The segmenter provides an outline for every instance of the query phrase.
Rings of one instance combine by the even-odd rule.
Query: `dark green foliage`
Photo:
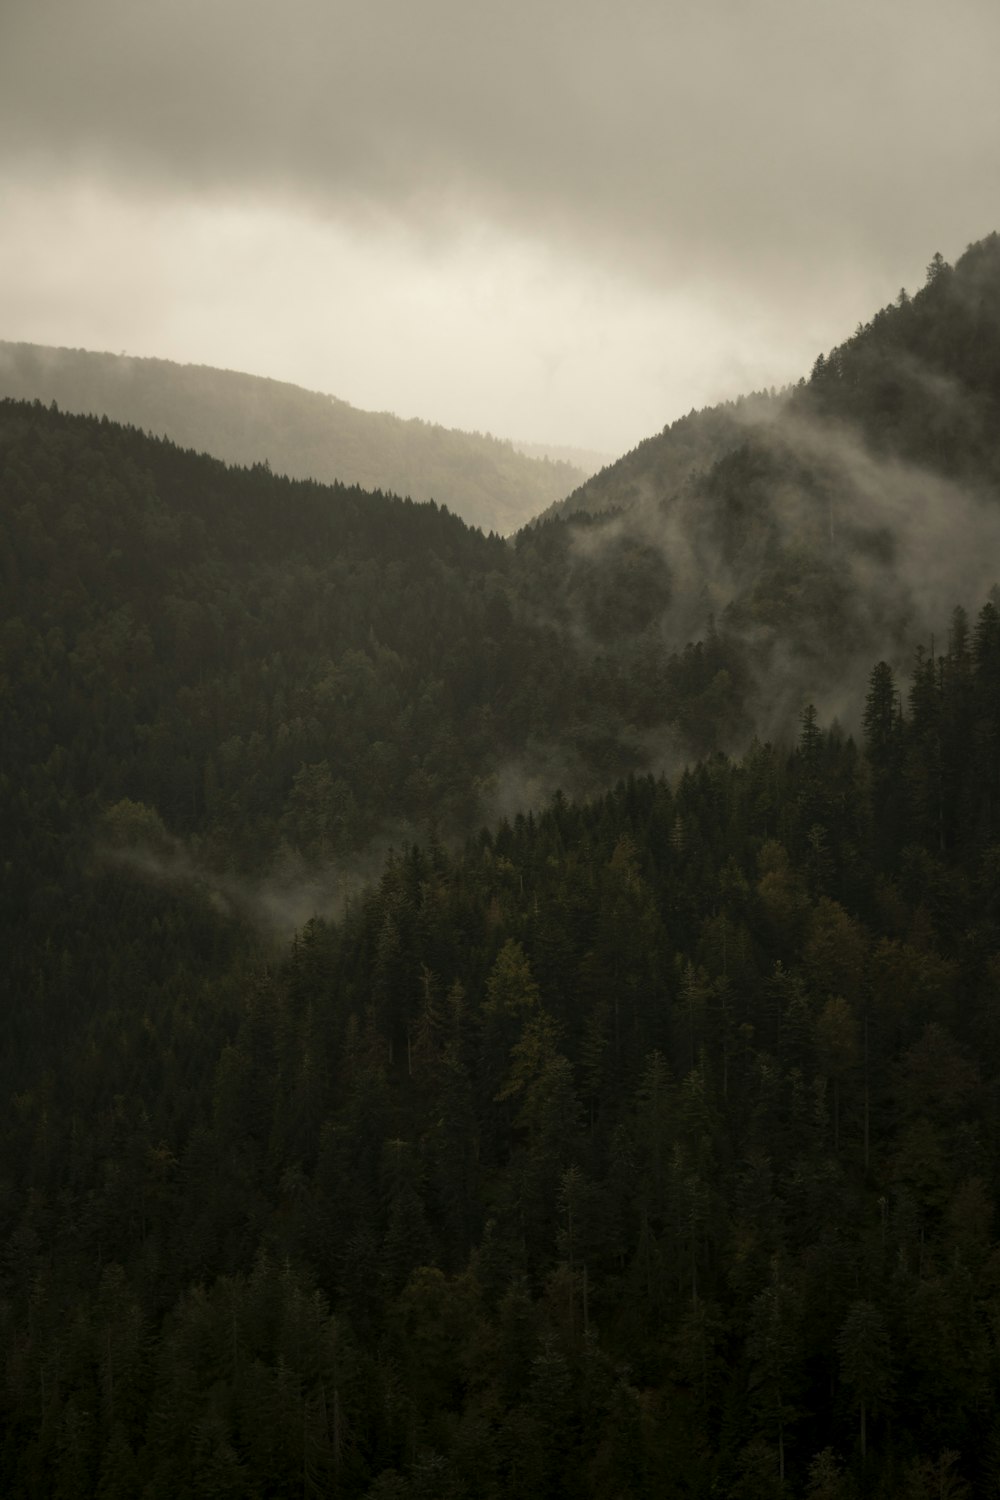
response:
[[[4,1133],[5,1441],[0,1458],[7,1493],[568,1495],[751,1494],[963,1493],[993,1473],[996,1132],[992,1078],[1000,1068],[995,1010],[1000,961],[991,835],[977,794],[947,801],[944,842],[907,805],[935,748],[877,668],[868,700],[868,760],[807,710],[797,750],[693,767],[677,784],[634,778],[589,805],[566,801],[470,842],[462,854],[407,848],[337,924],[309,923],[280,960],[247,974],[218,915],[214,970],[203,965],[197,1028],[179,982],[166,985],[151,1016],[149,978],[134,980],[146,1007],[89,989],[83,1045],[53,1039],[48,1073],[23,1078]],[[994,697],[988,604],[973,627],[971,652],[958,629],[920,708],[938,727],[949,785],[976,788],[981,742],[951,734],[952,715],[983,723]],[[135,887],[108,940],[157,922],[176,965],[198,929],[164,886]],[[905,774],[898,822],[872,822],[887,740]],[[120,807],[114,825],[157,844],[163,830],[146,812]]]
[[[874,449],[904,454],[909,463],[981,482],[985,476],[995,483],[1000,473],[993,427],[1000,390],[1000,282],[996,276],[1000,237],[995,232],[969,247],[953,268],[937,254],[928,268],[927,284],[915,296],[886,307],[822,362],[799,399],[827,416],[856,424]]]

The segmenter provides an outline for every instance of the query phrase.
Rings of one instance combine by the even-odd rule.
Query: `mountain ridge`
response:
[[[63,410],[101,415],[174,440],[180,445],[248,467],[260,461],[291,477],[357,485],[441,503],[481,529],[508,535],[579,483],[583,471],[572,463],[524,454],[512,441],[358,408],[346,401],[284,381],[198,364],[182,364],[162,359],[0,341],[0,395],[57,403]]]
[[[811,372],[781,391],[762,391],[687,413],[591,477],[541,517],[623,509],[643,500],[666,502],[742,444],[781,428],[783,415],[824,417],[851,424],[879,453],[906,452],[910,462],[958,473],[961,443],[969,450],[964,467],[969,470],[973,453],[981,473],[985,460],[993,483],[1000,473],[990,433],[1000,389],[1000,237],[995,231],[970,244],[952,267],[937,253],[928,265],[926,284],[911,297],[902,289],[895,302],[879,310],[847,340],[818,356]],[[962,432],[948,422],[964,414]]]

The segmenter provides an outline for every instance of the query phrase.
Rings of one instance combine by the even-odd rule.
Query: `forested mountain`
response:
[[[760,393],[683,416],[601,471],[552,508],[549,514],[621,510],[647,503],[677,503],[689,490],[696,500],[713,498],[713,474],[737,448],[757,453],[790,451],[813,464],[821,457],[810,437],[817,422],[827,428],[845,424],[876,453],[947,476],[996,481],[1000,460],[995,436],[1000,382],[1000,246],[996,232],[969,247],[953,268],[937,254],[928,267],[927,285],[913,298],[902,290],[895,304],[882,309],[846,343],[818,358],[810,378],[789,391]]]
[[[544,514],[543,519],[579,513],[596,514],[627,509],[640,501],[666,499],[746,440],[749,428],[773,422],[785,401],[785,393],[763,392],[692,412],[667,425],[661,433],[644,440],[636,448],[599,471],[565,497],[556,501]]]
[[[434,500],[484,530],[507,535],[577,486],[585,475],[575,463],[527,456],[508,441],[358,409],[339,399],[283,382],[229,371],[152,359],[0,341],[0,396],[56,403],[67,411],[102,415],[242,466],[268,462],[274,471],[294,477],[391,491],[420,500]]]
[[[261,466],[241,471],[109,423],[24,404],[0,406],[0,560],[5,580],[4,646],[6,741],[19,781],[6,789],[13,799],[36,773],[72,809],[130,799],[153,807],[173,835],[193,841],[206,859],[259,872],[284,851],[312,863],[365,848],[376,835],[436,825],[450,836],[491,815],[508,782],[539,780],[594,790],[644,761],[642,738],[687,722],[686,747],[714,743],[720,716],[739,707],[698,699],[717,674],[725,649],[720,638],[677,654],[651,649],[659,573],[654,555],[640,559],[643,589],[620,595],[614,562],[597,570],[566,563],[567,527],[529,533],[517,549],[468,527],[445,510],[376,493],[291,481]],[[589,632],[605,642],[595,653]]]
[[[614,558],[621,587],[644,594],[642,570],[658,558],[657,600],[646,609],[655,634],[672,645],[703,637],[711,616],[753,688],[742,700],[762,734],[783,731],[808,697],[832,715],[849,708],[870,659],[882,656],[905,668],[917,638],[928,636],[956,598],[982,597],[995,580],[1000,533],[1000,242],[995,234],[970,247],[953,268],[935,257],[921,292],[881,311],[842,346],[819,358],[810,379],[784,395],[693,414],[604,471],[567,502],[600,513],[564,547],[572,568],[591,573],[602,554]]]
[[[995,1493],[1000,1467],[1000,1029],[1000,595],[989,590],[1000,571],[1000,243],[992,236],[860,331],[724,454],[698,461],[669,493],[641,482],[624,510],[547,519],[506,544],[436,506],[224,464],[129,428],[34,403],[0,402],[1,711],[0,882],[0,1493],[49,1497],[311,1496],[408,1500],[520,1497],[976,1497]]]

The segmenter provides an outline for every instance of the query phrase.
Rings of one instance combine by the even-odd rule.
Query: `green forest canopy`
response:
[[[807,711],[791,754],[758,743],[741,762],[715,756],[670,783],[634,777],[590,804],[565,800],[475,838],[456,856],[435,845],[404,848],[339,923],[311,922],[281,956],[189,891],[147,884],[109,863],[64,896],[86,935],[55,956],[62,988],[34,991],[19,1050],[48,1064],[20,1081],[5,1128],[5,1487],[9,1493],[468,1495],[855,1494],[927,1495],[990,1482],[998,1449],[996,1311],[998,888],[1000,613],[988,603],[972,628],[956,613],[947,654],[923,658],[902,699],[884,663],[870,677],[864,753]]]

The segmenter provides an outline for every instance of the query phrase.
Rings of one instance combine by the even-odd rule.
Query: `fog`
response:
[[[739,647],[753,679],[741,728],[716,747],[738,755],[746,749],[749,729],[763,740],[794,741],[803,708],[813,702],[822,719],[858,733],[868,679],[876,660],[889,661],[904,691],[917,644],[944,643],[955,606],[977,612],[1000,577],[1000,507],[988,486],[953,479],[871,447],[852,426],[818,417],[807,401],[799,399],[745,426],[746,447],[734,444],[732,456],[665,489],[648,476],[625,480],[638,497],[626,511],[573,527],[562,601],[577,647],[583,654],[619,653],[624,663],[643,631],[654,636],[661,653],[680,652],[715,628]],[[630,622],[621,604],[610,633],[594,622],[594,580],[616,576],[620,596],[631,587],[650,598],[645,617],[632,614],[635,637],[623,645],[612,637]],[[903,375],[929,389],[939,410],[957,409],[970,396],[957,384],[908,360]],[[674,772],[683,756],[675,734],[637,735],[635,743],[652,769]]]
[[[305,862],[294,850],[285,848],[266,873],[252,877],[217,868],[203,853],[168,831],[155,812],[138,804],[125,802],[108,809],[104,828],[94,844],[95,863],[125,869],[143,881],[183,890],[207,903],[217,914],[247,922],[264,937],[283,943],[314,916],[333,921],[342,918],[350,901],[380,879],[391,852],[415,841],[419,830],[404,824],[386,830],[361,850],[343,853],[319,865]]]

